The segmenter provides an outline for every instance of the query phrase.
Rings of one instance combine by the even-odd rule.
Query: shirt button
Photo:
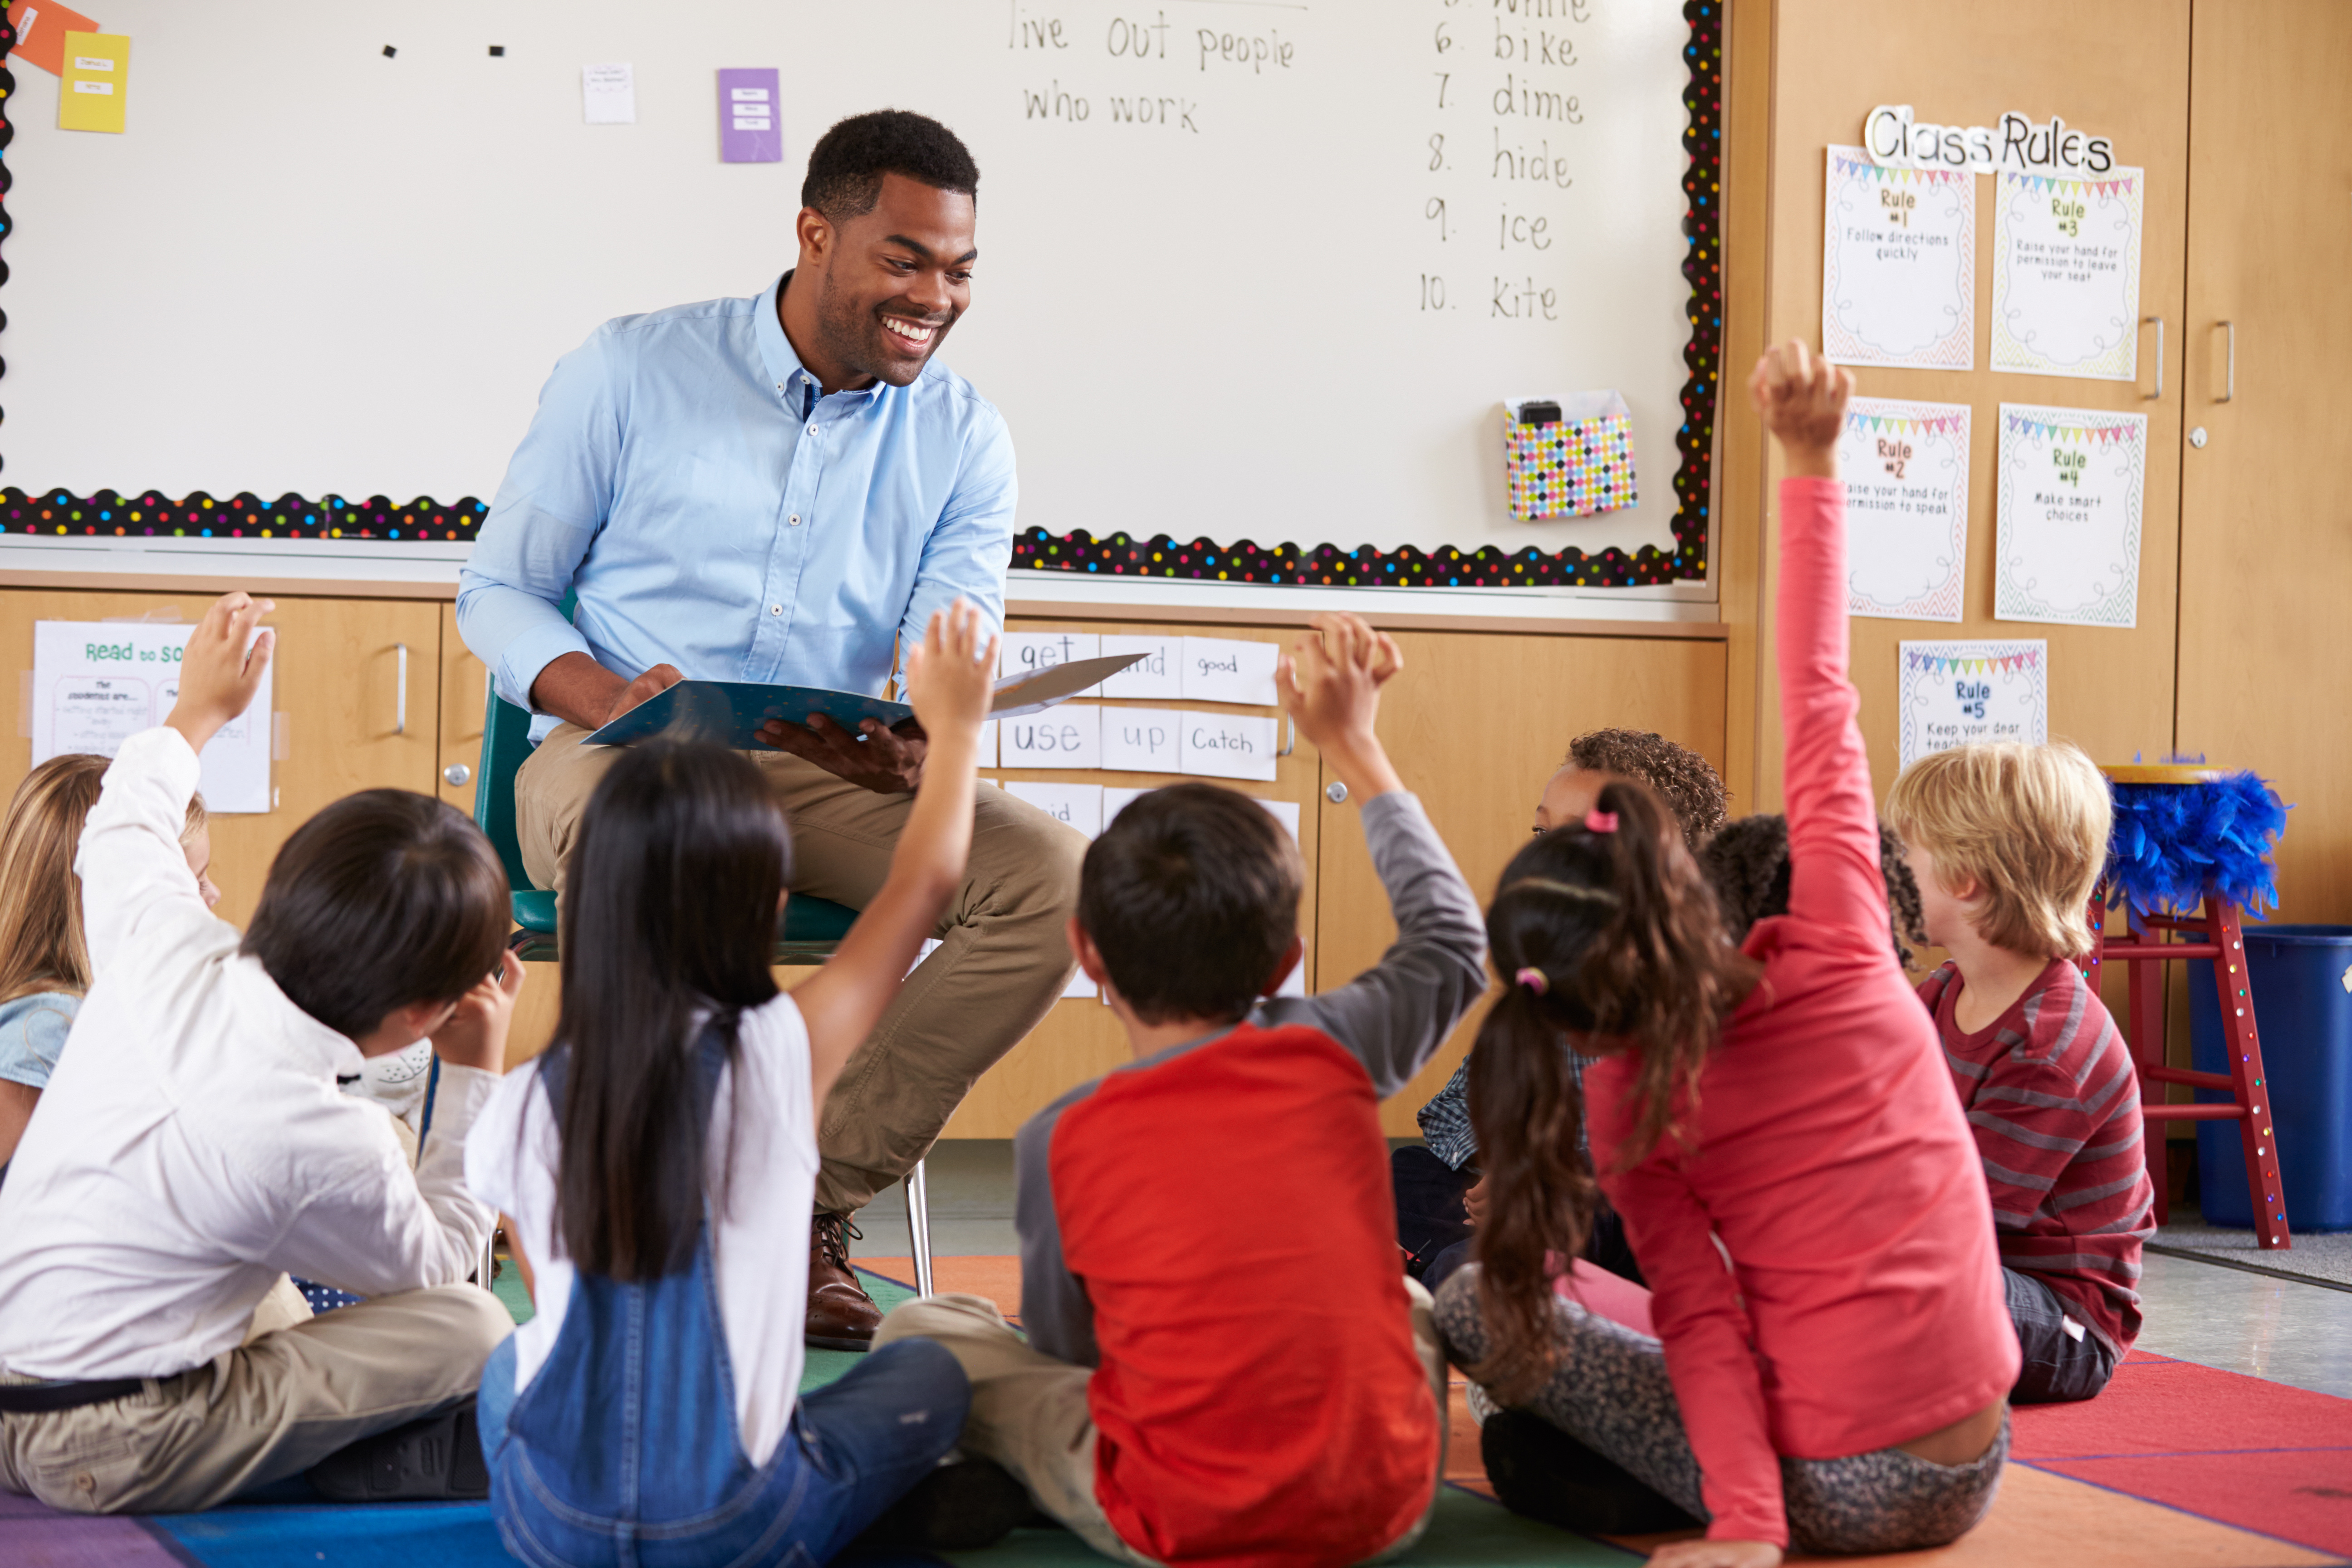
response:
[[[781,616],[781,605],[772,605],[770,610],[771,616]]]
[[[788,516],[788,524],[793,526],[799,525],[802,520],[800,515],[795,513]]]
[[[812,420],[807,426],[808,433],[813,435],[817,432],[817,426],[815,422]]]

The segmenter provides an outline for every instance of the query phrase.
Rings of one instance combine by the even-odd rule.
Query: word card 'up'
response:
[[[998,721],[999,767],[1005,768],[1098,769],[1103,765],[1100,708],[1067,702],[1037,714]]]
[[[1123,707],[1102,710],[1102,765],[1106,770],[1174,773],[1181,772],[1181,738],[1185,722],[1194,716],[1176,710]]]
[[[1182,698],[1267,707],[1276,704],[1276,670],[1281,650],[1278,643],[1187,637],[1182,639]]]
[[[1271,781],[1276,776],[1276,754],[1279,747],[1278,722],[1275,718],[1192,712],[1183,714],[1180,748],[1180,771],[1186,775]]]

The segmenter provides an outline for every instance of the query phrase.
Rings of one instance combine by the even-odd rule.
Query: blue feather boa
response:
[[[2277,906],[2277,894],[2271,850],[2283,830],[2288,807],[2270,785],[2252,772],[2240,772],[2199,785],[2113,784],[2114,816],[2107,879],[2115,901],[2125,903],[2134,917],[2154,914],[2186,915],[2199,911],[2209,887],[2257,920]]]

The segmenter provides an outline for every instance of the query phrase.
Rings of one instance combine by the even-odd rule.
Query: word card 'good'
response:
[[[1266,706],[1276,704],[1276,669],[1281,650],[1278,643],[1187,637],[1182,639],[1182,697],[1191,700]]]

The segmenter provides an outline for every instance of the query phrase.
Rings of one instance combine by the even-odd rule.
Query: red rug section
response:
[[[2352,1555],[2352,1401],[2211,1368],[2133,1352],[2098,1398],[2079,1404],[2018,1407],[2012,1415],[2012,1458],[2040,1468],[2326,1552]]]

